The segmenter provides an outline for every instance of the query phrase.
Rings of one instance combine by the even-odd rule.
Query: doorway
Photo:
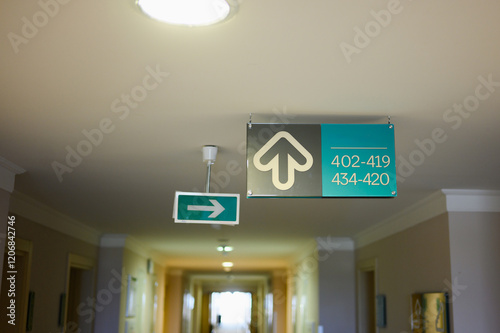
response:
[[[376,282],[376,259],[371,259],[369,260],[358,263],[358,281],[357,285],[358,293],[358,333],[377,333],[378,329],[376,323],[376,295],[377,291]]]
[[[210,322],[213,333],[250,333],[250,328],[252,313],[252,294],[249,292],[237,292],[212,292],[210,299]]]
[[[94,262],[90,259],[76,255],[70,254],[68,259],[67,292],[62,298],[61,307],[66,309],[60,316],[65,319],[62,324],[65,328],[65,332],[91,333],[93,326],[95,314],[92,305],[92,298],[94,290],[94,276],[95,278]]]
[[[273,308],[272,293],[270,293],[270,276],[264,273],[245,274],[195,273],[187,276],[184,291],[182,332],[187,333],[269,333],[273,331],[272,324]]]

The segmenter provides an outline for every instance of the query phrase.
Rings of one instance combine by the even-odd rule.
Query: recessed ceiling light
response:
[[[149,16],[160,21],[172,24],[190,26],[204,26],[217,23],[227,19],[234,14],[237,8],[237,1],[233,0],[137,0],[137,4],[141,9],[145,13]]]
[[[224,268],[230,268],[234,266],[233,262],[223,262],[222,265]]]
[[[233,247],[232,246],[222,245],[217,247],[217,251],[222,252],[229,252],[233,251]]]

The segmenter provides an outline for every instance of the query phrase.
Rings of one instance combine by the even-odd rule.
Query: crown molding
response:
[[[113,248],[124,248],[126,244],[126,242],[128,235],[126,234],[102,234],[100,238],[99,245],[100,247]]]
[[[97,230],[90,227],[50,207],[43,204],[36,200],[17,191],[14,191],[10,198],[10,204],[9,211],[14,214],[28,219],[33,222],[37,223],[53,230],[86,242],[96,246],[116,248],[126,248],[139,255],[145,258],[152,258],[157,264],[164,266],[166,261],[165,256],[154,252],[132,237],[126,234],[102,234]]]
[[[385,220],[361,232],[354,236],[356,248],[360,248],[397,233],[412,227],[439,215],[450,212],[500,212],[500,191],[494,190],[474,190],[452,189],[443,189],[432,194],[400,212]]]
[[[14,192],[15,176],[26,172],[26,170],[15,164],[0,156],[0,188],[10,193]]]
[[[14,191],[10,198],[10,212],[17,215],[56,231],[97,246],[103,247],[126,248],[139,255],[145,258],[151,258],[158,264],[163,266],[166,260],[163,255],[155,253],[138,241],[126,234],[101,234],[99,231],[88,226],[43,204],[36,200],[17,191]]]
[[[412,227],[422,222],[439,215],[446,213],[446,197],[442,191],[437,191],[407,208],[387,219],[361,232],[354,236],[355,243],[357,248],[363,247],[377,241]]]
[[[156,252],[128,234],[102,234],[99,245],[100,247],[115,248],[122,248],[127,249],[144,258],[145,259],[152,259],[157,265],[164,266],[167,259],[164,255]]]
[[[332,237],[329,236],[325,237],[316,237],[317,247],[317,251],[326,251],[330,253],[334,251],[352,251],[356,248],[354,242],[351,238],[345,237]]]
[[[26,172],[26,170],[10,161],[0,156],[0,167],[2,167],[5,169],[9,170],[11,173],[16,174],[21,174],[25,172]]]
[[[500,212],[500,191],[494,190],[469,190],[443,189],[442,191],[446,196],[446,204],[448,212]]]
[[[16,215],[22,216],[34,222],[56,231],[86,242],[95,245],[99,245],[99,240],[100,232],[97,230],[90,227],[39,202],[34,199],[16,191],[14,191],[10,198],[10,212]]]

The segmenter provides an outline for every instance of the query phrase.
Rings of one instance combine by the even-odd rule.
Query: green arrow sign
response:
[[[239,210],[240,194],[183,192],[176,192],[174,204],[174,221],[177,223],[197,223],[226,224],[235,225],[239,223]]]

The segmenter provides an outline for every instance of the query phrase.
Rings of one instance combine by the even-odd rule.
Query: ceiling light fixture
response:
[[[222,265],[224,268],[232,268],[234,266],[233,262],[223,262]]]
[[[171,24],[189,26],[205,26],[214,24],[225,20],[231,17],[237,11],[237,0],[136,0],[139,8],[146,14],[154,19]]]
[[[225,252],[229,252],[233,251],[233,247],[231,246],[225,245],[221,245],[217,247],[217,251],[225,253]]]

